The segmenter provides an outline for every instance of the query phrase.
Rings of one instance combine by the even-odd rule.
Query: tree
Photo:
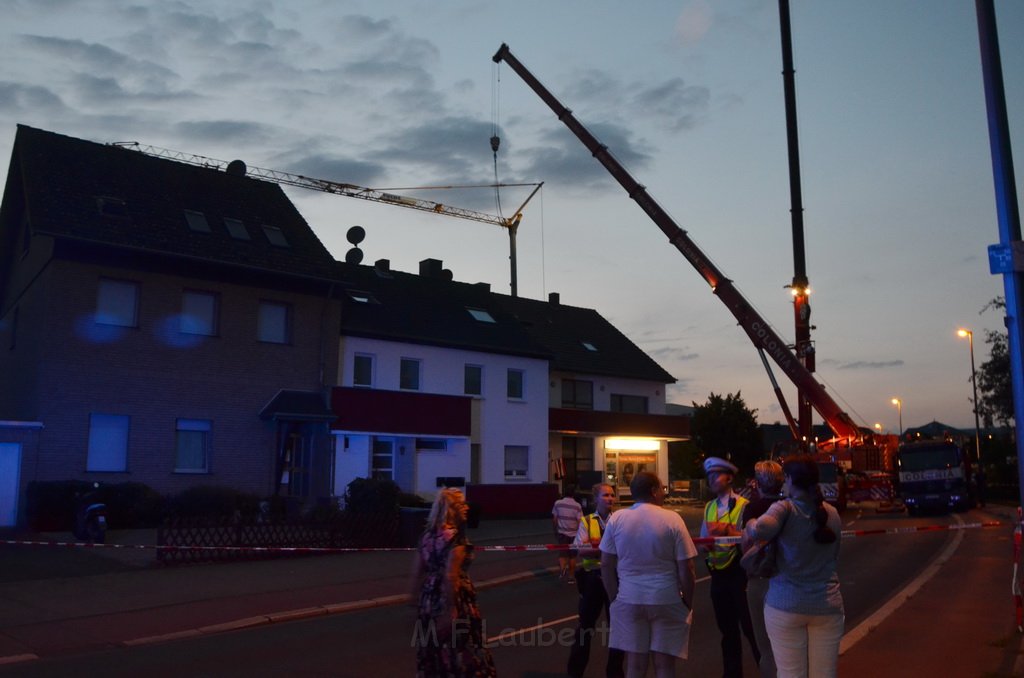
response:
[[[704,405],[693,404],[695,409],[692,422],[692,430],[697,447],[707,456],[717,456],[728,459],[743,471],[749,472],[753,465],[762,455],[762,441],[756,418],[756,409],[748,409],[739,391],[734,395],[729,393],[724,397],[712,392]]]
[[[989,346],[990,358],[981,364],[976,374],[979,400],[978,406],[979,414],[984,420],[986,426],[991,427],[994,421],[1008,427],[1014,417],[1013,398],[1007,333],[985,330],[985,341]],[[991,308],[1005,310],[1005,300],[999,296],[985,305],[982,312]]]

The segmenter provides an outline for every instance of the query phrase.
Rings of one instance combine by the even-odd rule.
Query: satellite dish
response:
[[[346,263],[355,265],[360,263],[363,260],[364,252],[357,247],[354,247],[346,253],[345,259]]]
[[[348,229],[346,236],[348,241],[353,245],[357,245],[362,242],[365,238],[366,233],[363,227],[357,225]]]
[[[454,276],[453,277],[453,272],[449,269],[443,269],[441,272],[441,279],[447,281],[452,281]]]
[[[247,166],[242,160],[236,159],[229,163],[226,169],[226,173],[230,175],[244,177],[247,173]]]

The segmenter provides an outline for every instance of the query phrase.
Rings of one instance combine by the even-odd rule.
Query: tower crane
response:
[[[517,297],[517,277],[516,236],[525,206],[542,187],[544,182],[520,184],[503,184],[499,186],[534,186],[533,190],[511,217],[504,217],[464,208],[451,206],[438,202],[332,180],[320,179],[283,171],[251,166],[239,160],[227,161],[139,143],[133,141],[110,144],[152,156],[280,184],[403,207],[495,225],[508,231],[510,247],[510,277],[511,296]],[[455,188],[454,186],[426,188]]]

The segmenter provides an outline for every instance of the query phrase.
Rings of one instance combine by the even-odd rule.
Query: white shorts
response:
[[[657,605],[624,603],[617,599],[610,606],[610,631],[609,646],[628,652],[637,653],[658,652],[683,659],[687,659],[689,631],[692,620],[692,611],[688,610],[682,602]]]

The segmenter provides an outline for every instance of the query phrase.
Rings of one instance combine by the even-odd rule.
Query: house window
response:
[[[211,230],[205,214],[202,212],[185,209],[184,213],[187,224],[190,230],[197,232],[211,233]]]
[[[420,390],[420,361],[415,359],[405,358],[401,358],[400,365],[400,389],[407,390]]]
[[[466,364],[464,367],[464,394],[471,395],[482,395],[482,378],[483,366]]]
[[[528,463],[529,459],[528,454],[529,446],[509,445],[504,446],[504,474],[506,479],[526,479],[528,474]]]
[[[262,228],[268,240],[272,245],[286,248],[290,246],[283,232],[279,227],[267,225],[263,225]]]
[[[447,451],[447,439],[416,438],[415,442],[417,451],[438,451],[442,452]]]
[[[180,331],[183,333],[210,336],[215,336],[218,332],[218,295],[214,293],[194,291],[184,291],[182,298],[182,310],[180,322]]]
[[[374,359],[372,355],[364,354],[355,354],[353,361],[353,386],[373,387],[373,373]]]
[[[614,412],[648,414],[648,398],[644,396],[613,394],[611,396],[610,410]]]
[[[181,473],[204,473],[209,471],[209,461],[210,437],[212,424],[211,420],[178,419],[176,427],[176,450],[175,471]]]
[[[371,478],[378,480],[394,480],[394,440],[374,438],[372,449],[371,470]]]
[[[98,285],[97,304],[95,322],[99,324],[129,327],[137,327],[138,319],[138,307],[139,285],[134,282],[123,281],[101,278]]]
[[[97,472],[123,472],[127,470],[127,458],[130,417],[126,415],[96,414],[91,414],[89,432],[86,470]]]
[[[581,341],[581,343],[585,349],[591,352],[597,352],[598,350],[596,346],[592,343],[588,341]]]
[[[508,369],[507,374],[507,397],[510,399],[516,399],[521,400],[524,396],[524,386],[525,374],[523,370],[515,369]]]
[[[491,314],[485,310],[467,307],[466,309],[475,320],[486,323],[495,323],[495,320]]]
[[[562,379],[562,391],[561,406],[564,408],[583,409],[593,409],[593,382],[584,380]]]
[[[238,219],[225,217],[223,220],[226,228],[230,236],[237,240],[250,240],[250,235],[244,223]]]
[[[578,486],[580,472],[594,470],[594,438],[563,436],[562,441],[562,457],[565,473],[564,482],[568,485]]]
[[[258,320],[258,340],[262,342],[284,344],[290,343],[290,305],[281,302],[261,301],[259,305]]]

